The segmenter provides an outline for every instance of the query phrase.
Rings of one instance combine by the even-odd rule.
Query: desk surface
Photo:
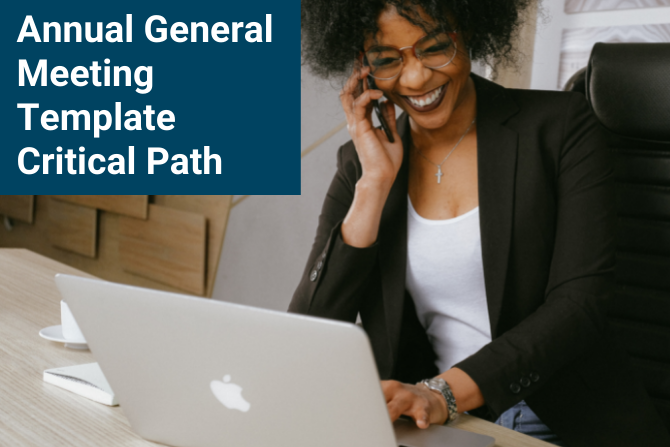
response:
[[[90,352],[67,349],[61,344],[43,340],[38,335],[39,329],[60,323],[60,297],[52,279],[57,272],[90,277],[88,274],[28,251],[19,249],[0,249],[0,446],[69,446],[113,445],[128,447],[158,445],[142,439],[133,433],[120,407],[108,407],[43,382],[42,370],[96,361]],[[493,436],[498,447],[539,447],[551,445],[473,417],[465,415],[452,425],[466,430]]]

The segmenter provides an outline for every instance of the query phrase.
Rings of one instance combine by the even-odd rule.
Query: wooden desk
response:
[[[52,279],[57,272],[91,277],[85,273],[29,251],[20,249],[0,249],[0,445],[5,446],[120,446],[129,447],[158,445],[142,439],[133,433],[120,407],[107,407],[43,382],[42,370],[96,361],[90,352],[67,349],[60,344],[41,339],[38,335],[40,329],[60,322],[60,296]],[[454,425],[465,430],[486,434],[496,438],[498,447],[546,447],[551,445],[464,414]]]

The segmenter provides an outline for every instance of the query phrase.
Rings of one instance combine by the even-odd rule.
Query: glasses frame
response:
[[[399,76],[404,66],[404,62],[403,51],[410,49],[416,58],[421,61],[416,52],[416,48],[417,44],[427,37],[433,34],[434,33],[427,34],[418,39],[413,45],[400,48],[389,45],[378,45],[374,46],[367,51],[362,52],[366,64],[370,66],[367,55],[367,52],[377,47],[389,48],[398,51],[400,55],[401,67],[397,74],[391,77],[385,78],[376,77],[371,73],[367,75],[378,80],[390,80]],[[447,32],[446,33],[454,45],[454,52],[449,61],[442,65],[435,67],[429,67],[422,64],[425,67],[432,70],[442,68],[451,64],[455,57],[458,49],[456,39],[451,35],[456,35],[457,31]]]

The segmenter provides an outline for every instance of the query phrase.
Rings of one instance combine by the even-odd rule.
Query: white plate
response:
[[[65,343],[65,347],[76,349],[88,349],[87,343],[75,343],[69,342],[63,337],[62,330],[62,325],[55,325],[43,329],[39,331],[39,335],[43,338],[52,341],[56,342]]]

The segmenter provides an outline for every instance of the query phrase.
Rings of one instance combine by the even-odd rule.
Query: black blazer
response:
[[[487,403],[478,413],[492,420],[522,399],[570,446],[670,446],[670,438],[643,388],[629,369],[626,355],[610,341],[604,307],[612,294],[616,221],[611,162],[600,128],[582,94],[573,93],[506,89],[473,74],[477,95],[478,176],[481,238],[486,293],[493,341],[457,365],[477,383]],[[325,199],[313,248],[288,311],[353,322],[359,314],[371,342],[381,378],[413,382],[436,375],[435,356],[405,286],[407,246],[408,155],[411,137],[407,115],[399,117],[399,130],[405,149],[405,158],[384,207],[377,243],[361,250],[344,244],[339,228],[351,204],[361,167],[352,141],[339,148],[338,169]]]

